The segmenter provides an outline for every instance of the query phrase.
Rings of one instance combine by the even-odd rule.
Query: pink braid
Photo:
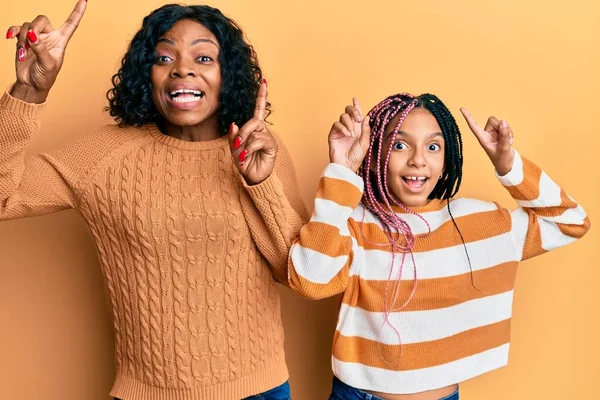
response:
[[[392,305],[396,301],[401,284],[401,278],[406,256],[409,252],[413,265],[413,287],[408,298],[396,311],[403,309],[413,299],[417,286],[417,273],[413,250],[416,244],[416,239],[408,223],[393,210],[392,203],[417,216],[426,223],[430,232],[430,227],[425,219],[402,204],[389,190],[387,179],[387,170],[392,149],[397,135],[403,122],[410,111],[418,104],[418,100],[413,96],[407,93],[401,93],[387,98],[375,106],[369,113],[371,129],[371,139],[368,152],[360,168],[359,172],[365,183],[365,193],[362,200],[364,207],[370,210],[381,222],[389,242],[384,244],[371,242],[365,237],[363,232],[365,213],[363,208],[361,232],[364,241],[379,247],[391,247],[392,256],[391,265],[385,287],[384,298],[384,324],[389,324],[398,337],[400,344],[402,344],[400,332],[389,320],[388,287],[391,281],[394,263],[397,251],[403,254],[392,294]],[[386,151],[383,169],[381,163],[381,155],[385,138],[385,128],[394,117],[401,113]],[[371,180],[371,166],[376,155],[376,179],[378,192],[382,198],[384,205],[377,199]],[[379,349],[381,358],[389,364],[385,359]],[[376,148],[377,154],[373,155]]]

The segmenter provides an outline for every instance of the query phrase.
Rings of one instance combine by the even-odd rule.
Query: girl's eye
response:
[[[393,147],[394,150],[402,150],[406,148],[406,146],[405,144],[401,142],[398,142],[394,144]]]
[[[435,144],[432,144],[428,145],[428,150],[433,151],[437,151],[441,149],[441,147],[437,144],[433,143]]]

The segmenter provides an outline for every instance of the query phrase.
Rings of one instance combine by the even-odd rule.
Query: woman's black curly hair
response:
[[[232,121],[241,126],[253,117],[259,85],[262,80],[262,73],[253,47],[245,41],[241,28],[232,20],[225,16],[217,9],[203,5],[189,6],[174,4],[169,4],[156,9],[144,18],[141,29],[135,34],[121,63],[121,68],[112,78],[113,88],[106,93],[110,105],[105,109],[121,125],[140,126],[149,123],[158,122],[162,118],[153,104],[150,71],[156,61],[155,48],[158,39],[176,23],[181,20],[191,20],[200,23],[215,35],[220,45],[219,61],[221,70],[222,84],[220,92],[219,129],[221,134],[226,134]],[[267,115],[270,114],[270,104],[267,102]]]

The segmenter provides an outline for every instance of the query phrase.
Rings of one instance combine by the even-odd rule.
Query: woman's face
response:
[[[190,20],[180,20],[159,38],[155,49],[156,61],[151,70],[152,96],[153,102],[159,113],[166,119],[167,123],[179,127],[205,126],[209,128],[213,125],[218,128],[218,117],[221,82],[221,71],[219,63],[220,44],[214,34],[204,26],[197,22]]]

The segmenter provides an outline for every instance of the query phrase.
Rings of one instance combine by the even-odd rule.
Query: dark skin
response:
[[[17,42],[17,46],[15,59],[16,81],[10,93],[14,97],[29,103],[43,103],[46,99],[51,88],[55,82],[64,60],[65,51],[68,44],[83,17],[87,4],[87,0],[79,0],[74,9],[65,22],[60,28],[55,30],[46,16],[40,15],[30,22],[26,22],[19,26],[11,26],[7,32],[7,38],[14,38]]]
[[[370,142],[370,129],[368,123],[368,117],[363,117],[363,113],[358,99],[354,98],[352,105],[348,105],[338,121],[333,124],[329,134],[329,147],[330,161],[345,166],[353,171],[357,171],[367,153]],[[490,159],[499,175],[506,175],[512,168],[514,160],[513,135],[511,130],[506,121],[500,120],[493,116],[489,118],[484,128],[481,128],[467,110],[462,107],[461,111],[471,130]],[[409,394],[394,394],[371,391],[369,392],[385,400],[437,400],[450,395],[457,390],[459,384],[453,384],[442,388],[424,392]]]
[[[370,128],[368,124],[368,117],[363,118],[363,112],[358,99],[354,97],[352,105],[348,105],[338,121],[333,124],[328,137],[330,161],[343,165],[354,171],[357,171],[367,153],[370,142]],[[460,110],[471,130],[491,161],[499,175],[506,175],[512,168],[514,160],[513,133],[508,123],[493,116],[489,117],[484,128],[480,127],[467,109],[461,108]]]
[[[63,64],[66,48],[83,17],[87,6],[87,0],[79,0],[63,25],[59,29],[54,29],[48,18],[42,14],[30,22],[12,26],[8,29],[6,37],[17,41],[15,56],[16,81],[9,95],[24,102],[39,104],[45,102]],[[269,177],[273,171],[278,149],[277,142],[264,122],[267,99],[267,84],[264,79],[259,88],[254,117],[240,128],[234,122],[231,126],[228,136],[234,162],[240,173],[249,185],[259,184]],[[216,123],[212,123],[220,107],[213,101],[209,110],[193,110],[187,115],[179,109],[177,114],[154,98],[156,107],[168,123],[168,134],[181,140],[194,141],[212,140],[220,136]],[[188,83],[198,77],[201,81],[206,70],[206,58],[192,58],[192,50],[185,47],[191,45],[185,36],[187,31],[176,25],[168,32],[177,36],[167,38],[175,46],[180,46],[171,58],[162,58],[163,62],[158,68],[167,71],[163,79],[181,80]],[[200,88],[210,90],[210,94],[219,93],[220,79]],[[212,39],[216,52],[213,58],[217,58],[219,45],[209,31],[200,35]],[[191,21],[180,21],[182,26]],[[204,28],[201,24],[190,22]]]
[[[232,150],[232,154],[241,173],[249,184],[255,184],[264,181],[271,173],[274,167],[278,148],[275,140],[273,136],[266,126],[264,120],[266,111],[267,95],[267,84],[264,80],[259,89],[253,118],[240,128],[234,123],[231,127],[229,135],[229,140]]]

